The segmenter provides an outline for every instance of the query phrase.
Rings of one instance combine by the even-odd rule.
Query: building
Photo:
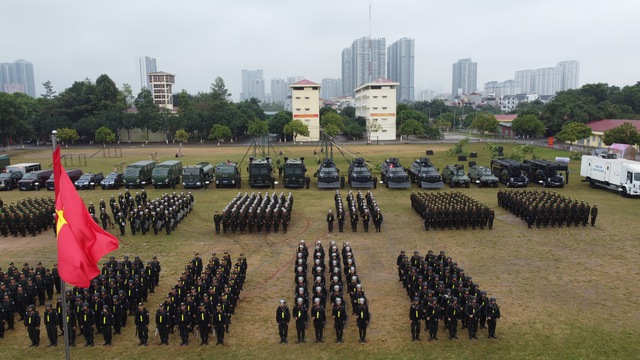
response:
[[[388,48],[387,75],[387,79],[400,83],[397,92],[397,102],[412,102],[415,98],[415,39],[403,38],[391,44]]]
[[[343,91],[346,96],[352,96],[354,89],[359,87],[364,84],[380,78],[384,78],[386,74],[386,41],[384,38],[374,39],[368,37],[364,37],[356,40],[352,43],[351,51],[343,50],[342,57]],[[345,76],[350,76],[350,80],[345,81]]]
[[[284,79],[280,78],[275,78],[270,80],[270,101],[275,103],[284,104],[286,103],[288,88],[288,84]]]
[[[565,61],[559,63],[554,67],[550,67],[533,70],[526,70],[516,71],[515,76],[515,81],[520,83],[520,92],[525,94],[530,93],[536,93],[540,95],[555,95],[558,91],[562,91],[571,89],[575,89],[579,87],[579,61]]]
[[[241,70],[242,84],[242,90],[240,94],[240,101],[247,100],[253,98],[255,98],[261,101],[264,101],[265,95],[265,86],[263,78],[263,70]]]
[[[472,62],[470,58],[462,59],[452,65],[452,90],[453,98],[464,95],[467,95],[477,91],[477,63]]]
[[[156,59],[146,56],[138,58],[139,64],[140,86],[141,89],[146,88],[152,91],[152,89],[149,80],[148,74],[157,72],[157,66]]]
[[[173,111],[173,92],[172,88],[175,83],[175,76],[176,75],[164,72],[154,72],[148,74],[148,80],[152,90],[152,94],[155,104],[162,108]]]
[[[309,137],[298,135],[295,141],[320,141],[320,91],[321,85],[305,79],[290,85],[291,93],[291,101],[293,120],[299,120],[308,126],[309,132]]]
[[[21,59],[11,63],[0,63],[0,91],[10,93],[18,92],[27,94],[32,97],[36,97],[34,72],[32,63],[29,62],[23,59]]]
[[[520,71],[516,71],[515,75],[514,80],[520,84],[521,93],[532,93],[536,92],[534,84],[534,80],[535,70],[522,70]]]
[[[640,120],[620,119],[603,119],[586,124],[591,128],[592,132],[591,136],[585,139],[579,140],[576,143],[579,145],[594,147],[605,147],[607,146],[603,143],[604,133],[606,131],[624,124],[625,123],[630,123],[635,126],[636,130],[640,131]],[[637,150],[639,146],[635,146]]]
[[[484,93],[487,95],[492,95],[497,98],[507,95],[513,95],[517,94],[522,93],[520,87],[520,83],[514,80],[507,80],[503,82],[492,81],[485,83],[484,88]]]
[[[342,79],[336,79],[326,78],[322,80],[321,93],[321,99],[332,99],[337,98],[342,96]]]
[[[575,89],[579,87],[579,62],[574,60],[572,61],[566,61],[557,63],[558,75],[558,91],[562,91],[571,89]]]
[[[381,78],[373,82],[367,83],[355,89],[356,116],[363,116],[366,120],[366,127],[367,137],[369,141],[387,140],[396,140],[396,122],[397,90],[399,83],[386,79]]]

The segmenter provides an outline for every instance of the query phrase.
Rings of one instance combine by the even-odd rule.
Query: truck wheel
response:
[[[310,179],[311,178],[307,177],[305,179],[305,188],[308,189],[310,188]]]
[[[622,189],[621,196],[623,197],[627,197],[628,195],[627,190],[624,186]]]
[[[470,186],[470,182],[467,182],[465,185],[466,188],[469,188]]]
[[[590,179],[589,184],[591,188],[595,188],[596,186],[595,181],[591,180]]]
[[[385,187],[388,188],[389,188],[389,183],[387,182],[385,182]]]
[[[498,188],[499,183],[497,182],[495,182],[493,187],[496,188]]]
[[[378,183],[377,177],[374,177],[373,180],[373,188],[376,189],[377,187],[377,181]]]
[[[215,184],[215,188],[219,188],[219,184]]]
[[[176,188],[176,184],[174,182],[172,185],[172,189],[175,189]]]

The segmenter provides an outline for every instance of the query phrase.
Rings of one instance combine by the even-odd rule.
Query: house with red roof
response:
[[[640,120],[622,119],[605,119],[596,121],[587,124],[592,130],[592,135],[588,138],[577,141],[577,144],[593,147],[600,148],[607,147],[603,142],[604,132],[611,129],[621,125],[625,123],[630,123],[635,126],[635,128],[640,132]]]

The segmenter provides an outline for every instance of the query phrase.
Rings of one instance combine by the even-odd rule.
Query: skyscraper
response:
[[[353,69],[352,48],[345,48],[342,52],[342,88],[342,96],[352,96],[352,90],[356,88],[353,83]]]
[[[559,63],[554,67],[550,67],[533,70],[526,70],[516,71],[515,76],[515,81],[520,82],[522,93],[535,93],[539,95],[553,95],[557,92],[572,89],[578,88],[579,84],[579,61],[565,61]]]
[[[388,46],[388,53],[387,78],[400,84],[397,89],[397,102],[410,102],[414,100],[415,94],[414,82],[415,72],[415,39],[403,38]]]
[[[342,96],[342,79],[336,79],[326,78],[322,80],[321,93],[321,98],[327,100],[325,99],[329,99],[336,98]]]
[[[32,97],[36,97],[34,73],[32,63],[22,59],[21,59],[11,63],[4,63],[0,64],[0,91],[9,93],[18,92],[26,93],[28,95]]]
[[[342,56],[343,92],[348,96],[353,96],[353,90],[366,83],[374,81],[380,78],[385,78],[386,68],[386,41],[384,38],[376,39],[372,39],[368,37],[364,37],[356,40],[352,43],[350,54],[350,70],[347,62],[349,59],[349,51],[343,50]],[[350,74],[351,81],[343,80]]]
[[[575,89],[579,87],[579,61],[565,61],[557,63],[558,73],[558,91],[568,90],[571,89]]]
[[[522,70],[520,71],[516,71],[515,76],[515,81],[520,83],[521,92],[525,94],[533,93],[537,92],[535,90],[534,82],[535,72],[534,70]]]
[[[452,79],[452,95],[455,99],[455,96],[471,94],[477,90],[477,63],[472,62],[470,58],[465,59],[461,59],[456,63],[453,64]]]
[[[139,58],[139,60],[140,87],[141,89],[146,88],[152,90],[149,80],[148,74],[157,72],[157,66],[156,59],[146,56]]]
[[[240,101],[247,100],[253,98],[255,98],[261,101],[264,101],[265,93],[265,89],[262,70],[241,70],[242,82],[242,90],[240,96]]]
[[[287,94],[289,88],[287,82],[281,78],[275,78],[270,81],[271,98],[274,103],[286,104]]]

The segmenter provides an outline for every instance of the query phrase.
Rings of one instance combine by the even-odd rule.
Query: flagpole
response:
[[[67,306],[66,287],[66,283],[62,278],[60,282],[61,282],[62,301],[63,304],[62,309],[63,333],[65,350],[65,359],[68,360],[70,359],[69,341],[69,328],[67,320]],[[56,140],[57,131],[53,130],[51,134],[52,151],[55,152],[57,145],[57,138]]]

